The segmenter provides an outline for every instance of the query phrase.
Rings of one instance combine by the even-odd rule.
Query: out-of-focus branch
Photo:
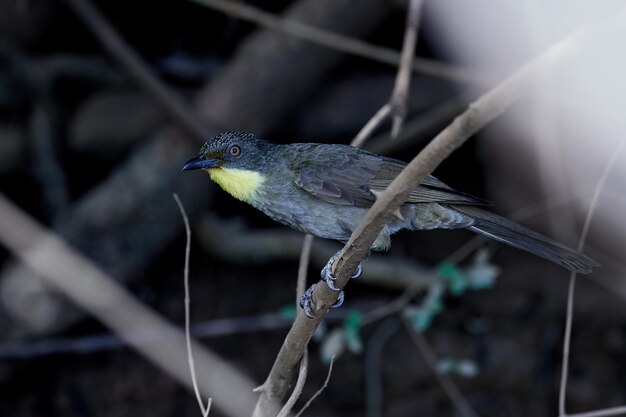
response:
[[[373,45],[354,38],[337,33],[294,20],[280,17],[244,3],[225,0],[191,0],[195,2],[233,16],[250,21],[263,27],[312,42],[343,52],[393,66],[397,67],[401,61],[401,54],[397,51],[389,48]],[[412,70],[450,80],[483,86],[488,84],[486,79],[459,68],[455,68],[437,61],[423,58],[412,59],[408,65]]]
[[[47,283],[67,295],[70,299],[95,316],[124,339],[134,348],[171,376],[186,386],[191,387],[185,360],[185,339],[182,332],[135,299],[132,295],[100,269],[69,246],[55,235],[45,230],[0,194],[0,241],[17,257],[43,277]],[[224,360],[194,342],[198,373],[205,386],[205,393],[220,399],[215,403],[224,413],[237,417],[248,414],[253,407],[254,398],[251,394],[252,382]],[[160,343],[150,343],[150,339],[158,335]]]
[[[564,334],[561,377],[559,393],[559,416],[563,417],[567,416],[566,407],[567,387],[569,371],[569,362],[571,343],[571,335],[573,323],[573,311],[575,288],[577,273],[572,271],[569,279],[566,314],[565,335]],[[591,223],[601,192],[608,177],[615,163],[623,150],[626,140],[622,139],[616,149],[612,154],[595,188],[594,193],[589,206],[577,248],[580,252],[583,250],[590,227]],[[606,416],[626,413],[626,406],[600,410],[583,414],[598,416]]]
[[[335,356],[333,355],[330,360],[329,366],[326,378],[322,385],[311,397],[303,406],[294,417],[300,417],[302,414],[319,395],[327,388],[330,378],[332,374],[333,366],[335,360]]]
[[[147,143],[139,146],[110,176],[79,199],[54,227],[59,234],[101,266],[112,276],[124,282],[136,277],[165,245],[182,230],[178,212],[173,204],[166,204],[174,190],[178,193],[192,219],[210,200],[213,188],[203,175],[180,174],[181,163],[197,152],[196,144],[186,140],[177,130],[167,127],[156,133]],[[268,31],[257,31],[243,41],[227,66],[199,91],[194,108],[205,121],[218,120],[228,129],[246,129],[263,135],[308,98],[316,90],[327,74],[341,59],[341,54],[329,49]],[[10,315],[9,320],[0,320],[2,339],[10,338],[12,334],[39,332],[48,334],[64,327],[81,317],[81,313],[64,302],[63,297],[50,291],[30,269],[12,263],[3,270],[0,290],[12,302],[4,306]],[[376,0],[299,0],[285,12],[285,18],[298,20],[356,37],[365,35],[384,18],[390,4]],[[38,303],[28,303],[35,296]]]
[[[408,91],[410,86],[411,64],[414,59],[417,38],[420,14],[422,7],[422,0],[410,0],[406,21],[405,30],[405,34],[399,68],[391,98],[389,102],[393,116],[392,130],[391,137],[396,138],[399,134],[407,112]]]
[[[202,141],[206,129],[200,119],[196,117],[193,109],[189,106],[173,91],[164,84],[158,78],[134,50],[132,50],[89,0],[66,0],[66,2],[94,34],[111,55],[118,61],[139,84],[163,109],[178,125],[194,138]]]
[[[477,417],[477,415],[471,406],[448,375],[442,374],[437,370],[437,358],[435,353],[430,346],[423,334],[416,332],[409,321],[403,317],[402,321],[411,339],[420,352],[437,379],[452,402],[459,412],[461,416],[468,417]]]
[[[397,74],[394,87],[390,98],[388,102],[380,108],[377,112],[359,132],[352,142],[352,146],[361,146],[363,143],[387,117],[392,117],[392,126],[391,137],[395,139],[399,134],[407,112],[407,106],[408,94],[410,86],[411,64],[415,51],[420,13],[422,0],[410,0],[405,29],[405,34],[400,63]]]
[[[445,129],[434,138],[407,166],[383,193],[379,195],[375,203],[365,216],[344,247],[342,253],[333,266],[333,274],[336,278],[336,288],[343,289],[360,262],[366,257],[370,247],[387,221],[406,199],[408,195],[419,183],[456,149],[480,129],[506,110],[512,103],[529,90],[532,82],[576,50],[582,43],[581,37],[588,34],[589,28],[568,37],[554,45],[538,57],[525,65],[494,88],[473,102],[466,111],[459,116]],[[337,300],[338,294],[323,284],[316,286],[312,295],[313,319],[309,319],[300,311],[284,342],[266,382],[265,398],[257,404],[254,415],[261,416],[267,415],[263,410],[271,404],[281,401],[285,394],[297,363],[317,326],[330,307]]]

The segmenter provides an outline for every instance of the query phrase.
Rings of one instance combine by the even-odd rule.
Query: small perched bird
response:
[[[282,145],[272,144],[249,132],[224,132],[208,140],[202,147],[198,156],[185,163],[182,170],[203,169],[227,192],[234,197],[251,205],[275,220],[296,230],[323,238],[346,242],[378,195],[385,190],[407,164],[401,161],[377,155],[362,149],[338,144],[297,143]],[[592,259],[549,238],[481,208],[487,203],[480,199],[453,189],[432,176],[427,176],[383,229],[370,248],[375,251],[385,251],[390,247],[390,236],[401,229],[420,230],[465,228],[499,241],[542,257],[572,271],[587,274],[599,265]],[[322,277],[331,289],[335,289],[331,268],[335,255],[322,270]],[[301,302],[306,313],[310,315],[310,303],[311,287]],[[343,302],[343,292],[337,303]],[[360,265],[355,277],[360,274]]]

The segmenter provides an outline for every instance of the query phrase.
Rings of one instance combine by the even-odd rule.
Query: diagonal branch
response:
[[[456,149],[474,134],[502,113],[523,94],[531,90],[532,83],[550,69],[574,53],[593,27],[589,27],[581,30],[554,45],[538,57],[528,63],[473,103],[446,128],[435,137],[407,166],[383,193],[379,195],[376,202],[363,218],[359,226],[353,233],[334,266],[333,274],[336,278],[336,287],[343,289],[360,262],[367,256],[370,247],[387,221],[406,199],[408,195],[419,183]],[[337,299],[338,293],[331,290],[325,285],[317,285],[312,295],[313,319],[308,318],[300,311],[278,354],[253,415],[258,416],[269,415],[266,411],[282,400],[287,391],[295,369],[314,331],[330,307]]]
[[[6,246],[12,253],[44,278],[47,285],[52,286],[114,331],[133,348],[173,378],[186,386],[191,386],[185,360],[185,336],[178,328],[138,301],[120,284],[55,234],[45,229],[0,193],[0,243]],[[220,399],[215,404],[225,415],[238,416],[247,414],[254,404],[254,398],[251,393],[253,382],[225,360],[192,340],[198,376],[206,383],[202,392]],[[233,397],[232,392],[237,392],[237,398]],[[211,377],[219,374],[219,378]]]

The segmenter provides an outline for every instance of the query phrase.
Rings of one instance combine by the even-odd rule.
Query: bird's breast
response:
[[[258,172],[249,170],[229,168],[212,168],[207,170],[212,180],[218,184],[222,189],[230,194],[234,197],[249,204],[253,204],[261,186],[265,181],[265,176]]]

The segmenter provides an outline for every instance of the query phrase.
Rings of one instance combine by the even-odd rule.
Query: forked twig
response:
[[[184,281],[185,297],[184,301],[185,307],[185,336],[188,360],[189,367],[194,391],[203,417],[207,417],[210,411],[212,402],[212,398],[208,398],[206,408],[203,403],[201,395],[199,391],[195,370],[195,366],[191,344],[190,327],[190,302],[189,279],[189,263],[191,239],[191,230],[188,218],[181,201],[175,192],[173,197],[180,211],[184,223],[186,234],[185,260],[184,267]]]

